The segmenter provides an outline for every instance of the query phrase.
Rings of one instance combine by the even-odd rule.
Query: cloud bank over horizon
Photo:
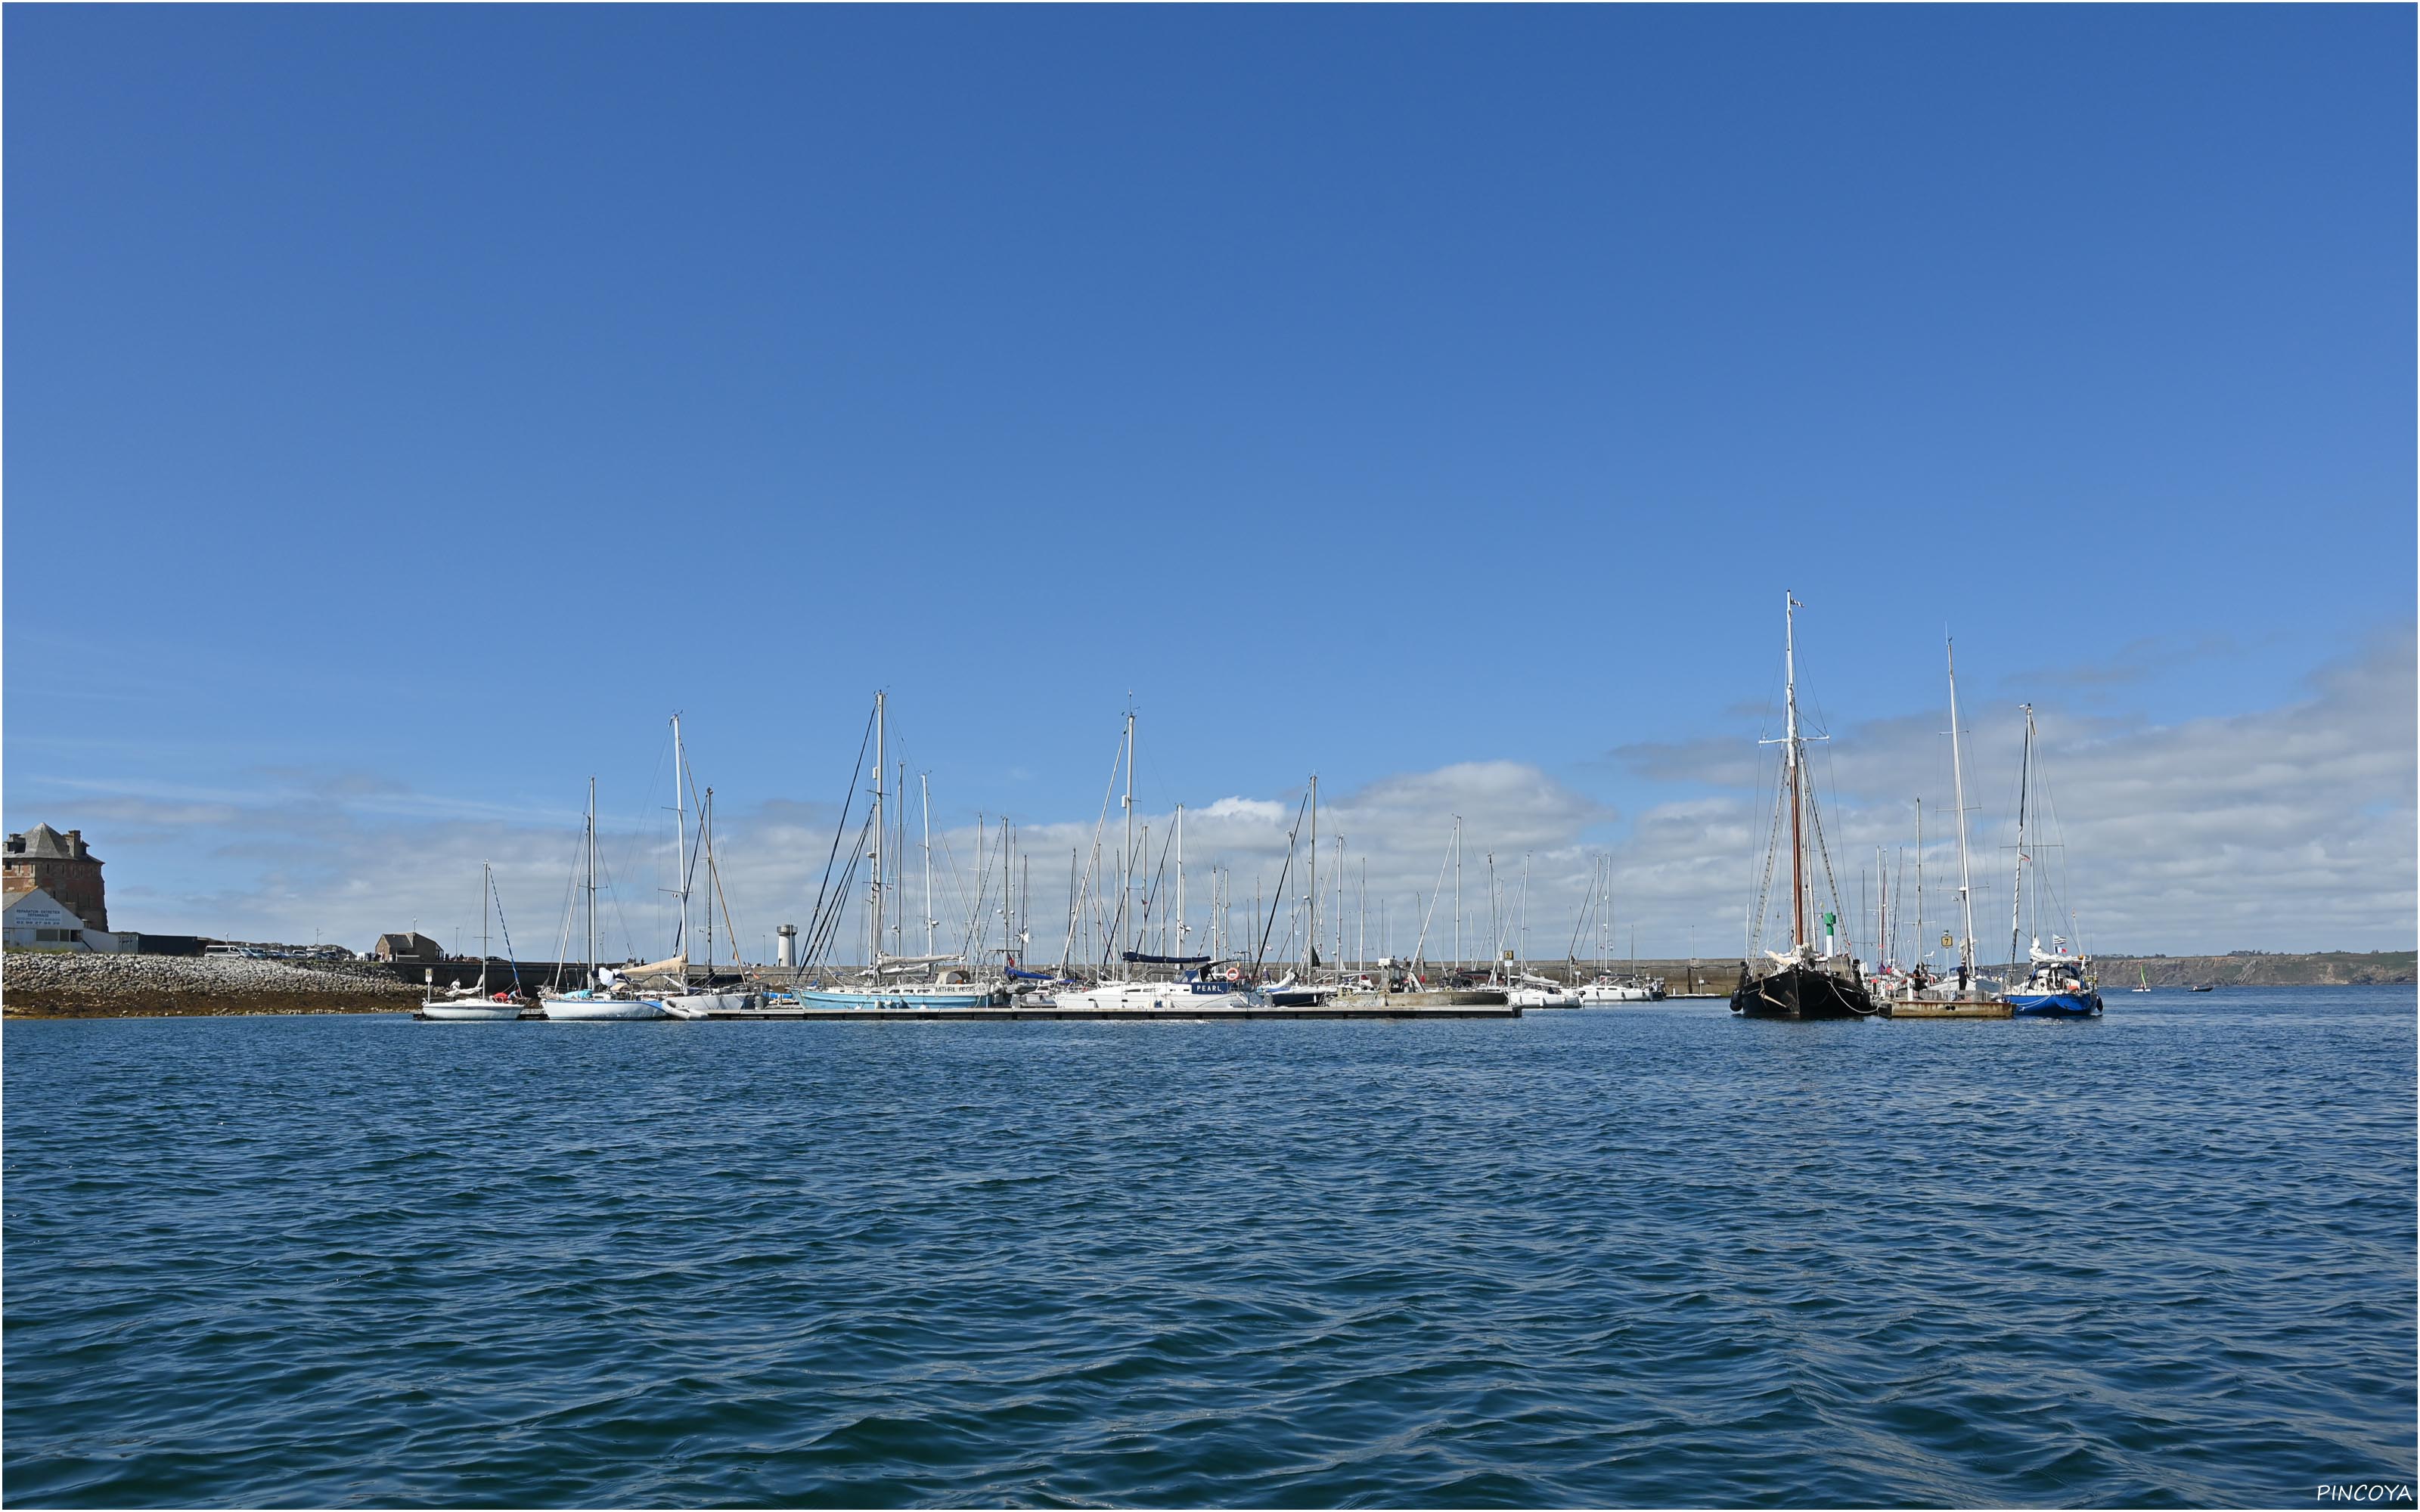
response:
[[[2314,671],[2298,698],[2268,709],[2164,725],[2047,701],[2037,706],[2041,774],[2051,814],[2030,847],[2074,914],[2086,948],[2112,952],[2409,949],[2414,934],[2415,637],[2405,625]],[[1560,959],[1601,856],[1610,858],[1615,953],[1730,959],[1740,952],[1770,832],[1772,752],[1746,732],[1627,745],[1609,754],[1632,795],[1620,808],[1530,762],[1499,758],[1322,785],[1319,819],[1322,934],[1334,945],[1340,866],[1347,951],[1408,953],[1426,916],[1430,959],[1450,955],[1453,928],[1449,841],[1460,815],[1463,953],[1480,956],[1492,928],[1515,949],[1527,867],[1527,955]],[[518,954],[542,960],[562,949],[580,831],[561,814],[426,795],[391,774],[263,769],[194,787],[18,774],[9,825],[78,826],[108,863],[112,922],[120,929],[365,947],[381,931],[411,928],[475,948],[481,861],[492,862]],[[1949,918],[1955,857],[1946,713],[1919,710],[1841,726],[1810,758],[1844,918],[1869,919],[1880,866],[1912,913],[1916,799],[1924,803],[1927,933]],[[806,927],[834,848],[834,805],[779,795],[745,804],[718,799],[717,840],[727,916],[744,951],[762,959],[780,922]],[[1281,872],[1298,896],[1305,859],[1285,862],[1303,793],[1209,795],[1184,816],[1190,945],[1201,948],[1218,872],[1233,900],[1230,939],[1256,939]],[[1998,696],[1963,711],[1978,937],[1990,960],[2006,946],[2020,711]],[[1034,960],[1056,961],[1064,939],[1071,878],[1114,872],[1122,816],[1113,798],[1106,811],[1022,820],[1015,826]],[[608,885],[599,948],[607,956],[659,954],[673,933],[671,827],[616,827],[609,809],[599,841]],[[984,944],[998,946],[998,815],[934,831],[936,936],[944,949],[960,943],[980,871],[990,871]],[[1137,812],[1165,919],[1174,889],[1171,811]],[[923,948],[923,834],[910,814],[902,946]],[[1280,955],[1293,920],[1279,907],[1268,949]],[[838,930],[845,953],[862,934],[854,917]]]

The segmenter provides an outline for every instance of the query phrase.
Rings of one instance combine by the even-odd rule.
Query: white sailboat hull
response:
[[[1581,1006],[1602,1006],[1613,1004],[1653,1001],[1653,993],[1647,987],[1603,983],[1593,983],[1581,987],[1577,1001]]]
[[[997,989],[964,985],[930,986],[895,986],[878,989],[803,989],[799,995],[801,1003],[811,1007],[859,1010],[948,1010],[993,1007],[1004,1001],[1005,995]]]
[[[488,999],[469,999],[426,1001],[421,1005],[419,1016],[425,1019],[440,1021],[510,1021],[518,1019],[521,1010],[519,1002],[498,1002]]]
[[[660,999],[665,1010],[673,1017],[686,1019],[704,1019],[715,1013],[741,1011],[749,1006],[750,995],[739,993],[702,993],[668,995]]]
[[[1053,996],[1053,1006],[1061,1010],[1182,1011],[1239,1009],[1253,1006],[1253,996],[1221,984],[1176,982],[1110,982],[1091,989],[1059,993]]]
[[[541,1009],[550,1021],[624,1021],[663,1019],[671,1016],[661,1003],[651,999],[599,997],[541,998]]]

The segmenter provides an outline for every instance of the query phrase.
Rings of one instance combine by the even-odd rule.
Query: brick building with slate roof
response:
[[[16,894],[39,888],[76,917],[87,930],[108,930],[101,860],[91,855],[77,828],[61,833],[42,823],[25,833],[7,835],[5,845],[5,879],[7,891]]]

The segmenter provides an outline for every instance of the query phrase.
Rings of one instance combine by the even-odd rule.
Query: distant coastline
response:
[[[2103,986],[2131,987],[2145,980],[2154,988],[2201,985],[2281,986],[2397,985],[2420,981],[2420,951],[2406,949],[2395,951],[2289,953],[2238,951],[2221,955],[2176,956],[2101,956],[2096,961]]]

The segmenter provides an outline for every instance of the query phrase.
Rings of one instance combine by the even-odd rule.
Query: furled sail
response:
[[[689,960],[684,952],[658,962],[634,964],[619,968],[616,973],[617,979],[626,981],[643,978],[664,978],[685,981]]]

